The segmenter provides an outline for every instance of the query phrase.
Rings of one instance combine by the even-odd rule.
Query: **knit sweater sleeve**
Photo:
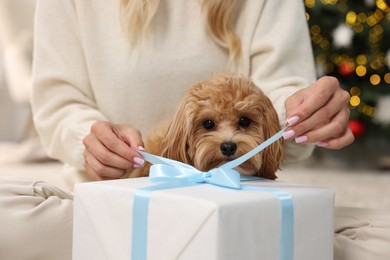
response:
[[[105,116],[98,111],[96,105],[88,76],[88,71],[83,53],[77,24],[78,22],[77,11],[73,0],[40,0],[37,5],[34,40],[33,82],[32,105],[35,125],[41,137],[43,144],[49,155],[79,169],[83,169],[83,148],[82,139],[89,131],[92,124],[97,120],[105,120]]]
[[[315,72],[313,58],[303,4],[302,0],[291,0],[287,1],[279,0],[273,0],[271,1],[264,1],[257,25],[254,31],[253,39],[249,48],[250,55],[250,76],[272,101],[278,113],[281,125],[284,125],[285,119],[285,100],[292,94],[300,89],[307,87],[315,81]],[[298,145],[293,141],[286,141],[286,153],[285,161],[301,160],[310,156],[314,148],[313,144]]]

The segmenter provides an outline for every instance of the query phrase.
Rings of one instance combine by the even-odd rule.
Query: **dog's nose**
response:
[[[236,152],[237,148],[237,145],[235,143],[231,142],[225,142],[220,145],[220,149],[223,155],[227,156],[231,156],[232,155]]]

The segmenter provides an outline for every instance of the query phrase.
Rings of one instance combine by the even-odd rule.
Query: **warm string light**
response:
[[[367,116],[371,117],[375,115],[376,109],[375,107],[368,105],[362,102],[361,101],[360,97],[361,93],[361,89],[358,87],[355,86],[350,89],[351,98],[350,99],[350,105],[351,109],[355,109],[359,112],[362,113]]]
[[[333,5],[337,3],[337,0],[321,0],[322,5],[323,4],[326,4]]]
[[[384,77],[384,81],[388,84],[390,85],[390,73],[386,73]]]

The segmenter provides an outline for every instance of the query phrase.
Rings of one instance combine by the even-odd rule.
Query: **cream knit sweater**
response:
[[[83,177],[83,137],[89,133],[91,125],[97,120],[108,120],[115,123],[131,124],[140,130],[145,136],[150,128],[161,120],[169,117],[173,114],[180,99],[192,83],[205,78],[213,73],[227,71],[228,53],[212,41],[207,35],[200,10],[199,0],[161,0],[153,25],[153,35],[142,48],[130,49],[119,19],[119,0],[39,0],[37,5],[33,75],[34,88],[32,102],[35,122],[45,148],[50,155],[79,170],[79,177]],[[243,0],[238,2],[238,14],[235,24],[235,29],[242,42],[242,61],[236,72],[252,78],[257,85],[269,96],[278,111],[281,123],[285,121],[284,102],[287,97],[296,91],[313,83],[315,79],[313,60],[303,4],[303,0]],[[287,159],[303,159],[311,154],[314,145],[297,145],[292,142],[287,142]]]

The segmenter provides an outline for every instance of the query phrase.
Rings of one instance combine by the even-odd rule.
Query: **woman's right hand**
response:
[[[97,121],[92,126],[89,134],[84,137],[83,142],[85,147],[83,155],[84,155],[84,168],[93,180],[102,180],[117,179],[122,177],[127,173],[131,171],[135,168],[139,168],[143,167],[144,161],[140,155],[134,149],[143,149],[144,146],[140,132],[135,128],[129,125],[115,124],[105,121]]]

